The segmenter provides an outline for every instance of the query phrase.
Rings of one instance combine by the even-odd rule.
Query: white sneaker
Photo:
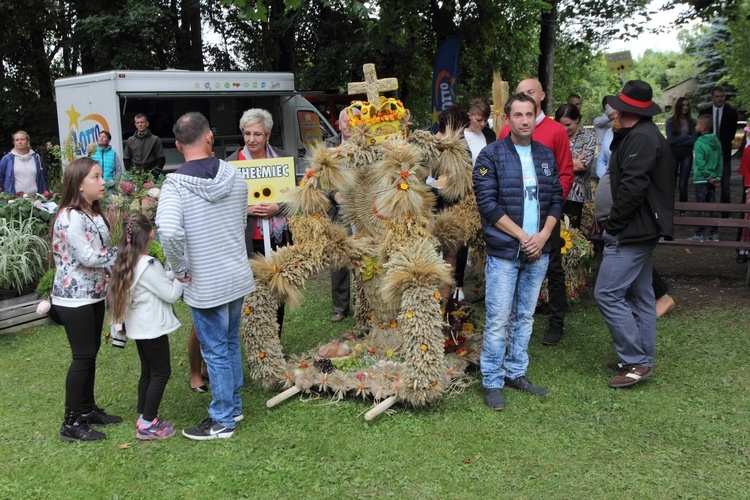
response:
[[[717,234],[713,235],[710,235],[709,237],[709,241],[720,241],[719,239],[719,235]]]
[[[701,235],[695,235],[687,239],[690,241],[698,241],[702,242],[705,241],[703,236]]]

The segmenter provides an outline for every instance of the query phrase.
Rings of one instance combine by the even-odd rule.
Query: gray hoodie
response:
[[[246,184],[237,169],[216,157],[186,162],[177,172],[167,175],[160,194],[156,218],[160,241],[166,258],[177,278],[190,276],[190,282],[184,293],[184,301],[190,306],[203,309],[220,306],[255,291],[254,279],[247,258],[244,235],[246,221],[248,192]]]

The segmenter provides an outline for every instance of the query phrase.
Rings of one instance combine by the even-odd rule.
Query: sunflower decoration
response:
[[[574,302],[579,299],[580,292],[586,288],[586,277],[590,269],[590,263],[593,252],[593,244],[587,240],[582,232],[578,229],[571,227],[569,217],[563,216],[560,233],[561,243],[561,250],[568,302]],[[542,301],[548,301],[548,289],[546,278],[539,293]]]
[[[570,249],[572,248],[573,244],[570,231],[561,227],[560,235],[561,243],[561,252],[563,255],[567,254]]]

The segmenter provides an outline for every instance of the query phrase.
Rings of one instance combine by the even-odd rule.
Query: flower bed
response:
[[[108,191],[102,202],[110,223],[110,232],[111,240],[115,245],[120,239],[122,220],[126,213],[139,212],[144,213],[153,223],[156,215],[161,186],[163,182],[162,178],[156,180],[149,174],[142,175],[127,173],[121,181]]]

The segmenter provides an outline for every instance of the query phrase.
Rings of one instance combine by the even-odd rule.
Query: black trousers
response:
[[[65,307],[57,305],[53,306],[63,324],[72,353],[72,360],[67,374],[65,386],[65,409],[77,415],[91,411],[96,407],[94,392],[96,365],[96,357],[101,344],[101,336],[105,310],[104,300],[78,307]]]
[[[548,280],[548,305],[550,313],[549,316],[549,328],[553,330],[562,330],[564,327],[564,320],[567,308],[567,293],[565,285],[565,278],[562,263],[560,230],[560,221],[558,221],[553,230],[550,238],[551,248],[549,256],[549,263],[546,276]]]
[[[350,292],[351,274],[348,268],[340,268],[336,269],[331,269],[330,273],[332,296],[332,313],[340,313],[346,316],[349,314],[350,304]]]
[[[165,388],[171,375],[170,350],[168,336],[166,334],[154,339],[135,340],[141,364],[141,373],[138,386],[138,398],[137,409],[138,413],[143,415],[143,420],[152,421],[158,416],[158,412]]]
[[[661,277],[657,271],[655,267],[652,267],[652,287],[654,291],[655,298],[657,300],[668,293],[669,289],[667,285]]]
[[[463,288],[464,284],[465,270],[467,265],[469,250],[468,246],[464,245],[457,250],[455,273],[454,275],[455,279],[456,287]]]
[[[723,171],[721,179],[720,203],[731,203],[731,186],[730,182],[731,178],[731,157],[723,158]],[[730,213],[722,213],[722,217],[728,217]]]

